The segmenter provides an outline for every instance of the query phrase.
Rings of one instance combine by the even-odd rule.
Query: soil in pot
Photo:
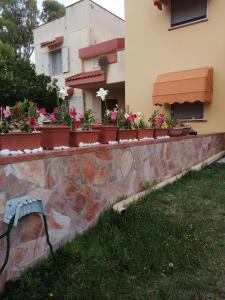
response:
[[[91,130],[89,131],[80,131],[70,132],[70,143],[69,143],[71,147],[78,147],[80,143],[90,143],[90,144],[98,142],[99,138],[99,130]]]
[[[107,144],[111,141],[116,141],[117,139],[117,132],[118,128],[117,126],[109,125],[94,125],[92,128],[100,131],[99,136],[99,142],[103,144]]]
[[[69,139],[70,127],[62,125],[49,125],[45,126],[39,126],[37,129],[42,132],[41,145],[43,148],[48,149],[53,149],[54,147],[61,146],[69,146]]]
[[[169,135],[168,134],[168,129],[156,128],[155,131],[154,136],[155,138],[165,136]]]
[[[120,140],[122,140],[137,139],[138,131],[139,130],[133,129],[119,129],[117,134],[117,138],[118,142]]]
[[[27,132],[9,132],[11,133],[4,134],[0,134],[0,148],[1,150],[6,149],[13,151],[19,150],[30,149],[35,149],[40,147],[41,145],[41,132],[25,133]]]
[[[138,136],[137,134],[138,139],[150,138],[154,138],[154,129],[138,129],[138,134],[137,132]]]

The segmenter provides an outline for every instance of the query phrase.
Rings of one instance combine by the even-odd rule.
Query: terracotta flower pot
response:
[[[11,133],[4,134],[0,134],[0,148],[1,150],[6,149],[14,151],[18,150],[31,149],[39,148],[41,145],[41,132],[25,133],[27,132],[9,132]]]
[[[182,136],[187,136],[188,135],[190,131],[190,127],[184,127],[182,130]]]
[[[174,137],[181,136],[183,132],[183,129],[181,128],[170,128],[169,131],[169,135],[170,137]]]
[[[78,147],[80,143],[94,143],[98,142],[99,138],[99,130],[91,130],[89,131],[80,131],[70,132],[70,146],[73,147]]]
[[[148,129],[138,129],[138,139],[142,139],[147,137],[148,138],[154,138],[154,129],[150,129],[150,128]]]
[[[92,128],[100,131],[99,136],[99,142],[103,144],[107,144],[111,141],[116,141],[117,137],[117,132],[118,128],[117,126],[109,125],[93,125]]]
[[[117,134],[117,138],[118,142],[120,140],[137,139],[137,137],[138,133],[137,135],[138,130],[134,129],[119,129]]]
[[[168,134],[168,129],[156,128],[155,131],[154,137],[157,138],[158,137],[167,136]]]
[[[69,146],[69,139],[70,127],[62,125],[48,125],[46,126],[41,126],[37,127],[38,130],[42,132],[41,145],[43,148],[48,149],[53,149],[54,147],[61,146]]]

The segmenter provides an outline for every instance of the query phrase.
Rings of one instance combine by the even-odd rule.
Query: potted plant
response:
[[[185,123],[181,122],[182,132],[182,136],[187,136],[189,133],[191,129],[191,126],[187,123]]]
[[[169,127],[168,132],[169,136],[172,137],[177,137],[182,135],[183,131],[183,129],[181,125],[181,121],[177,118],[173,117],[173,116],[172,112],[171,115],[167,117],[167,123]]]
[[[69,142],[70,126],[68,126],[68,119],[69,115],[67,106],[61,102],[66,98],[67,94],[66,90],[64,89],[59,90],[57,87],[54,86],[52,87],[57,89],[57,106],[50,115],[43,108],[39,110],[39,123],[38,130],[42,132],[41,146],[46,149],[53,149],[54,147],[65,146],[69,146]]]
[[[2,106],[0,113],[1,113],[0,138],[0,148],[1,150],[5,149],[13,151],[29,149],[33,149],[40,148],[41,144],[41,132],[35,130],[37,108],[35,103],[24,100],[23,102],[18,102],[14,107],[10,108],[9,107],[3,108]]]
[[[168,126],[166,118],[166,115],[161,113],[160,112],[155,110],[149,120],[151,127],[155,129],[154,132],[154,137],[157,138],[168,136]]]
[[[135,120],[137,117],[137,115],[133,113],[129,114],[126,112],[122,110],[119,110],[118,113],[117,117],[118,127],[119,125],[118,133],[117,137],[118,141],[123,140],[133,140],[137,139],[137,133],[138,131],[135,126]]]
[[[73,147],[78,147],[81,143],[88,144],[93,144],[99,141],[99,130],[93,130],[92,127],[96,120],[91,110],[87,110],[84,114],[80,114],[78,115],[76,110],[74,106],[73,108],[70,109],[70,122],[71,126],[70,139],[70,146]]]
[[[109,142],[116,141],[117,135],[117,131],[118,127],[116,123],[114,121],[116,120],[111,119],[111,112],[107,108],[107,101],[106,97],[108,93],[108,90],[103,90],[105,89],[101,88],[97,91],[96,95],[104,102],[105,106],[105,110],[102,122],[102,124],[95,124],[93,125],[93,129],[96,129],[100,131],[99,138],[100,143],[104,144],[108,144]]]
[[[142,113],[141,112],[137,112],[137,117],[135,121],[136,128],[138,129],[137,136],[138,140],[143,139],[148,138],[146,139],[153,138],[154,138],[154,128],[151,128],[150,126],[150,122],[146,122]]]

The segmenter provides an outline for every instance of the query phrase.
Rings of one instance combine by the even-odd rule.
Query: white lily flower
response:
[[[68,97],[67,90],[63,88],[62,88],[58,91],[58,96],[62,99],[64,100],[67,95]]]
[[[99,91],[96,92],[96,96],[101,98],[102,101],[105,101],[105,98],[108,93],[108,90],[104,90],[103,88],[100,88]]]

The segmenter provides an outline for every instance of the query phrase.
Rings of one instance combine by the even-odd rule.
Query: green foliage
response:
[[[34,67],[28,59],[20,59],[16,57],[10,47],[0,42],[0,91],[1,95],[0,102],[0,106],[13,106],[15,103],[24,99],[28,99],[38,104],[39,107],[45,107],[48,111],[52,111],[55,106],[56,106],[57,92],[54,88],[52,91],[48,89],[48,85],[51,81],[51,78],[43,74],[39,75],[36,74]]]
[[[57,1],[55,0],[44,0],[43,3],[42,8],[43,6],[43,10],[40,16],[40,19],[45,23],[52,21],[65,15],[65,6]]]
[[[0,0],[0,12],[1,10],[0,19],[0,41],[11,46],[14,52],[18,57],[23,58],[29,58],[33,51],[33,30],[38,24],[38,17],[37,0]]]
[[[85,111],[84,115],[81,119],[80,117],[81,125],[82,130],[89,130],[91,129],[91,125],[95,124],[96,120],[91,109],[90,109],[86,111]]]

